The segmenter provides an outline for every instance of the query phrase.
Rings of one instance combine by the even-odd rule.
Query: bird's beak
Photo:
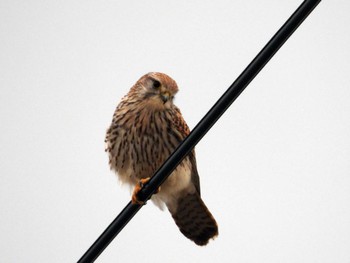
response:
[[[169,97],[171,97],[169,92],[165,92],[161,93],[161,98],[164,104],[171,98]]]

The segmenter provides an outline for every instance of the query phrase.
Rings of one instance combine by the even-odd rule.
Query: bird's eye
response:
[[[154,80],[153,83],[153,88],[158,89],[161,85],[161,84],[158,80]]]

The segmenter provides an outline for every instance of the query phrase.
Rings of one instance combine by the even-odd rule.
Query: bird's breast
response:
[[[155,172],[176,148],[183,139],[178,132],[174,128],[171,118],[171,112],[149,112],[145,110],[130,114],[124,110],[114,115],[113,121],[107,132],[106,141],[106,147],[109,157],[111,169],[116,171],[121,181],[134,184],[140,179],[152,176]]]

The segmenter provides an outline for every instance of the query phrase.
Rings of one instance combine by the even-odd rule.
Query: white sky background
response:
[[[141,75],[151,71],[165,72],[177,80],[180,90],[175,101],[192,129],[197,123],[299,5],[303,1],[171,1],[23,1],[1,0],[0,5],[0,146],[0,208],[0,234],[1,262],[76,262],[129,201],[130,195],[127,187],[121,187],[109,168],[104,146],[104,136],[117,103]],[[162,212],[151,203],[144,207],[100,256],[98,262],[350,262],[350,73],[349,1],[322,1],[319,5],[199,144],[196,149],[203,198],[219,224],[219,238],[200,248],[181,235],[168,212]]]

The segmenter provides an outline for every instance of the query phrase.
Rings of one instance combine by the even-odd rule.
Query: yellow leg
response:
[[[150,177],[146,177],[148,178],[142,178],[135,186],[135,187],[133,191],[132,198],[132,203],[135,204],[143,205],[146,203],[142,201],[140,201],[137,197],[137,195],[142,188],[150,179]],[[160,187],[156,190],[155,194],[156,194],[160,191]]]

